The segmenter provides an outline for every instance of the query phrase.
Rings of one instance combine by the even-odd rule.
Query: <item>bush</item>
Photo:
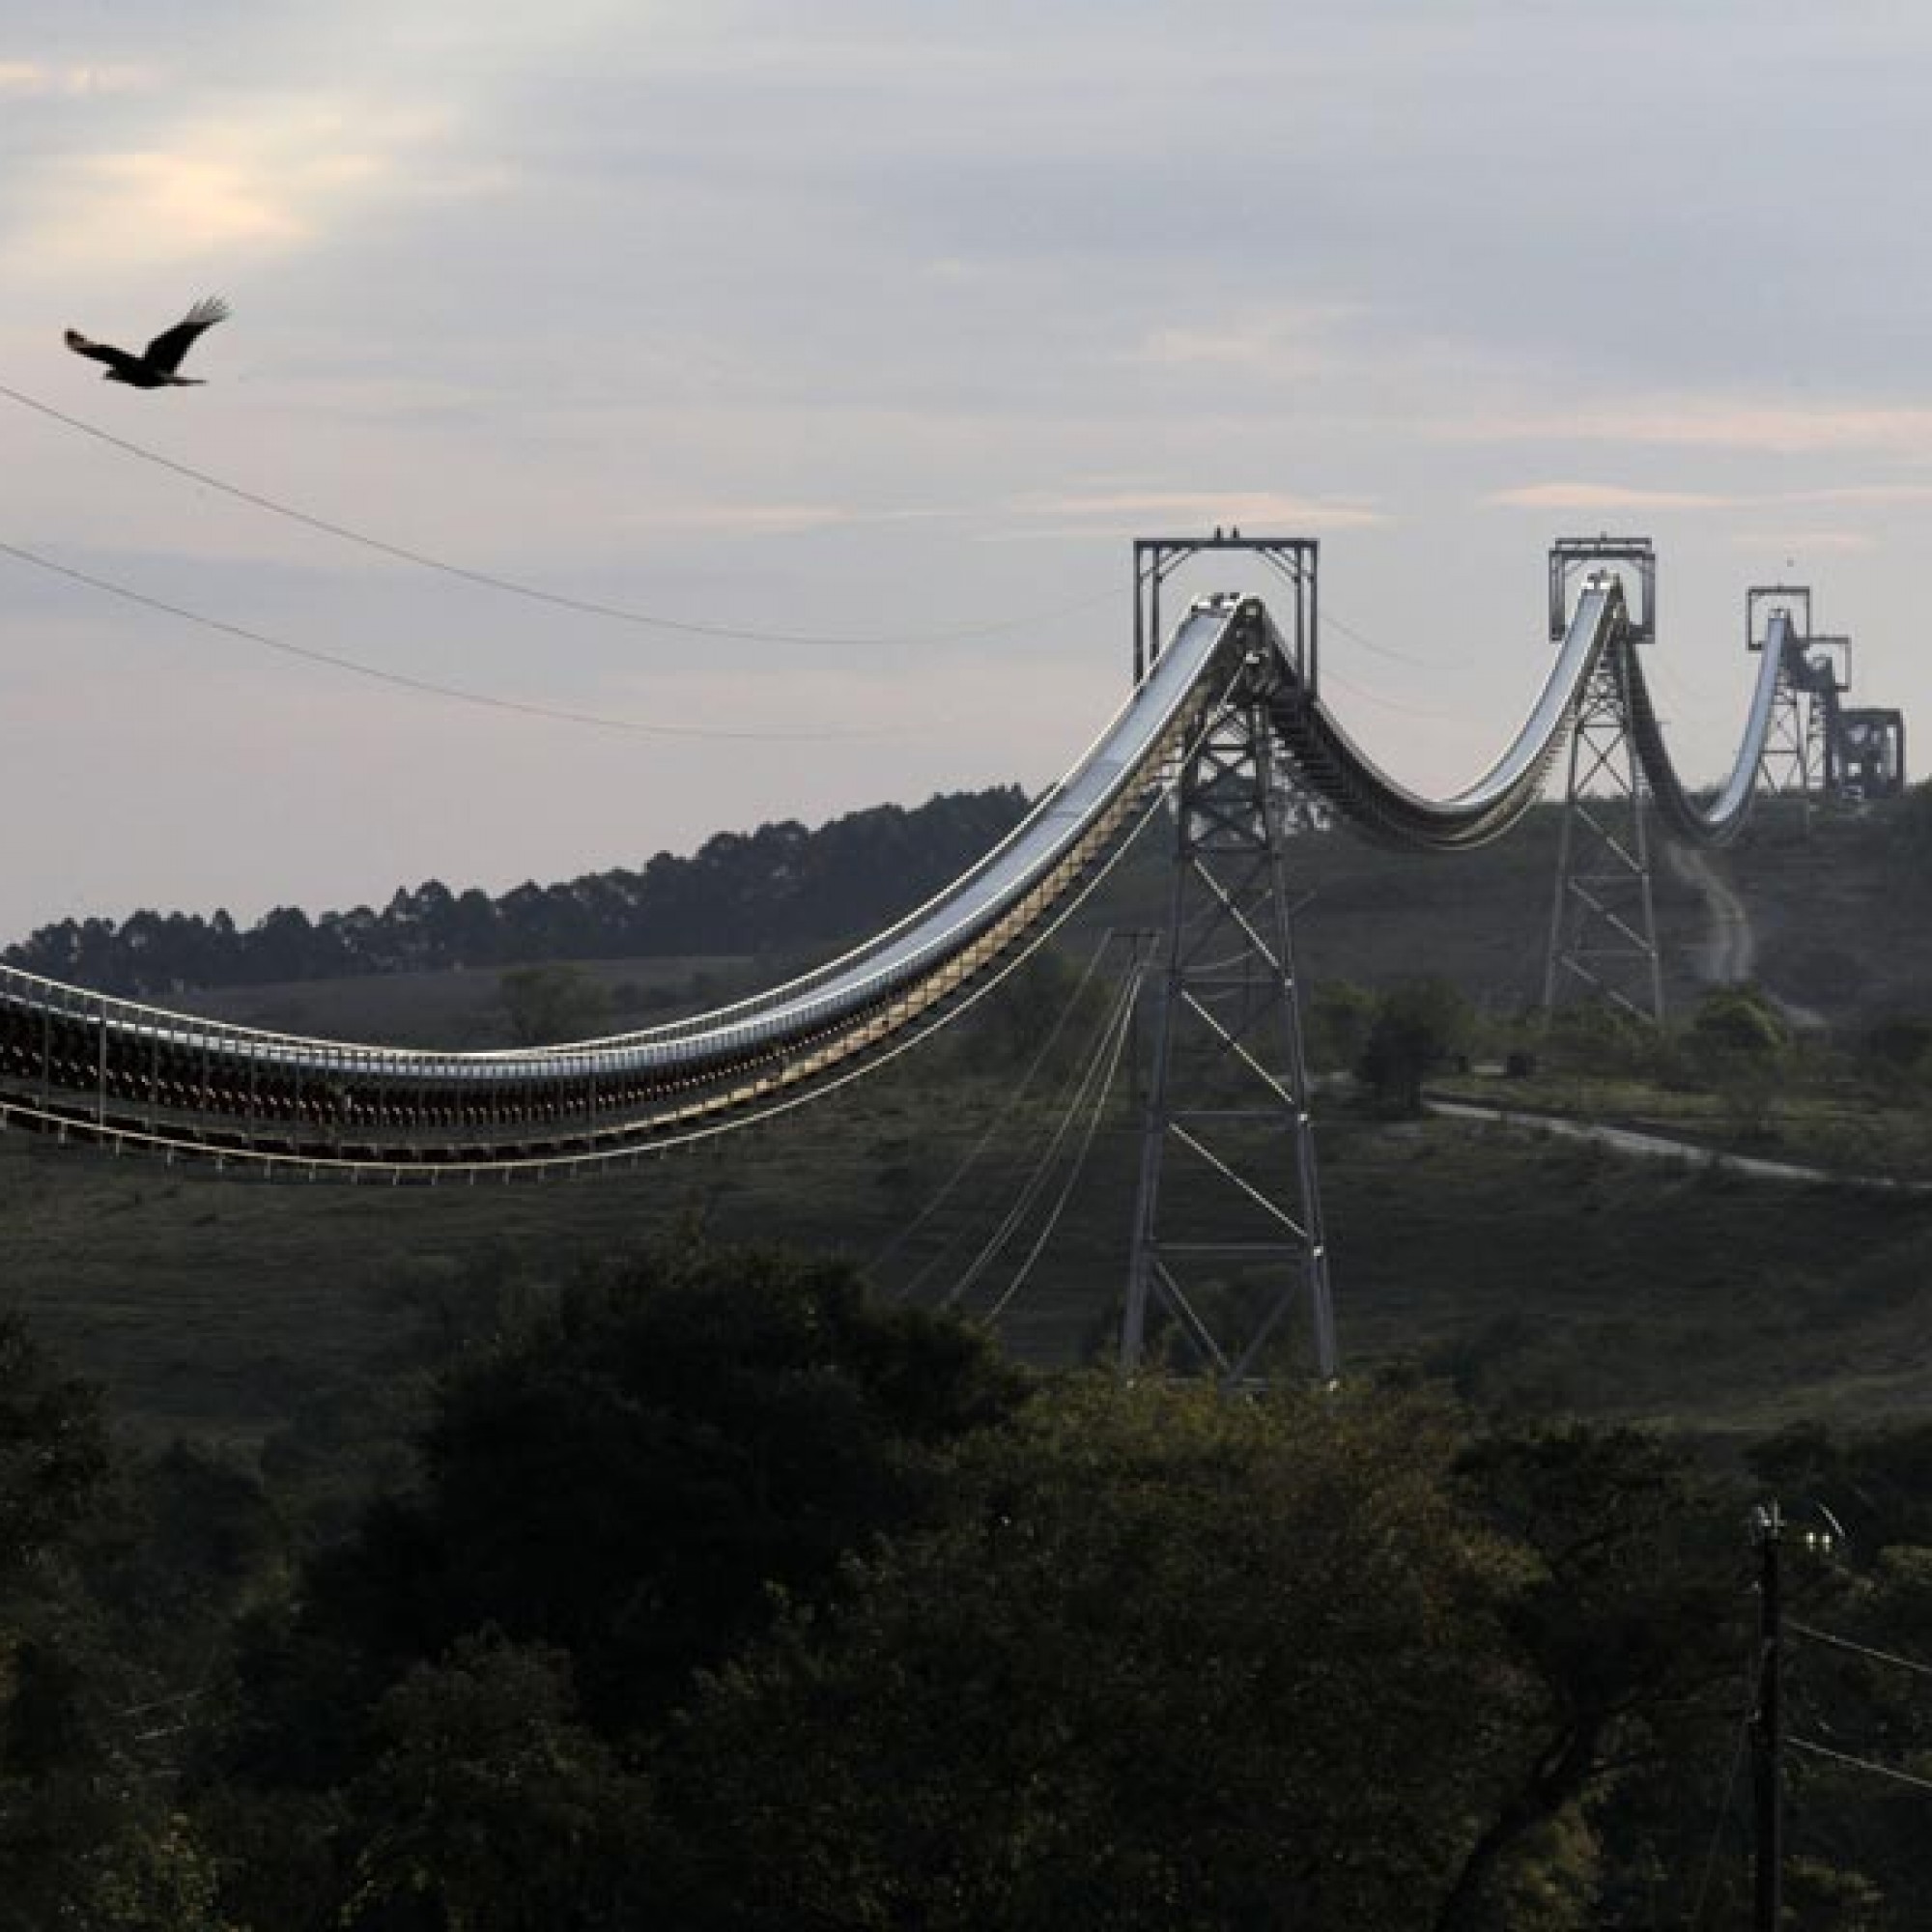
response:
[[[1473,1028],[1473,1013],[1464,996],[1446,980],[1432,978],[1413,980],[1392,988],[1382,997],[1358,1062],[1358,1073],[1384,1107],[1406,1115],[1420,1111],[1423,1082],[1432,1071],[1465,1047]]]

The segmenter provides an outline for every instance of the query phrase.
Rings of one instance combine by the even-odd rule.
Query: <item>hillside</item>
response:
[[[1754,940],[1751,974],[1785,1004],[1853,1027],[1886,1011],[1925,1011],[1932,1001],[1932,793],[1921,788],[1897,801],[1846,812],[1775,800],[1764,804],[1736,846],[1697,855],[1719,885],[1743,905]],[[1488,1014],[1521,1012],[1540,999],[1553,896],[1561,808],[1548,804],[1506,840],[1452,857],[1385,851],[1342,832],[1296,838],[1287,859],[1291,888],[1299,895],[1294,929],[1300,964],[1310,982],[1343,979],[1377,987],[1418,973],[1446,976]],[[1668,845],[1652,833],[1653,892],[1669,1009],[1683,1012],[1708,982],[1713,909],[1707,892],[1672,865]],[[1151,842],[1084,922],[1151,927],[1164,918],[1167,864]]]
[[[284,905],[243,929],[229,915],[140,910],[123,921],[71,919],[42,927],[4,953],[7,962],[45,976],[140,999],[181,991],[604,957],[770,952],[815,947],[883,924],[954,877],[1015,824],[1025,810],[1025,795],[1011,786],[937,796],[914,810],[889,804],[841,816],[811,830],[794,820],[767,824],[749,834],[721,831],[687,858],[661,851],[639,869],[617,868],[543,886],[529,881],[494,899],[475,888],[455,892],[439,880],[396,890],[380,912],[366,905],[316,915]]]
[[[960,1282],[1038,1162],[1058,1116],[1045,1097],[1012,1105],[1013,1069],[980,1049],[944,1042],[801,1114],[594,1179],[518,1187],[362,1188],[271,1184],[0,1136],[0,1192],[11,1299],[67,1360],[108,1385],[118,1414],[147,1435],[208,1435],[255,1443],[367,1398],[367,1390],[491,1327],[508,1298],[674,1232],[792,1243],[854,1256],[885,1293],[937,1303]],[[1921,1412],[1932,1403],[1921,1291],[1932,1253],[1932,1200],[1841,1186],[1754,1182],[1684,1162],[1627,1161],[1589,1147],[1470,1125],[1377,1122],[1331,1102],[1319,1115],[1318,1138],[1346,1372],[1355,1378],[1403,1363],[1450,1377],[1473,1392],[1715,1434],[1769,1427],[1805,1415],[1852,1420]],[[1120,1094],[1037,1265],[997,1318],[1000,1332],[1024,1360],[1059,1367],[1109,1353],[1125,1272],[1139,1124]],[[977,1285],[966,1306],[984,1315],[1004,1300],[1040,1216],[1035,1215]]]
[[[83,1154],[11,1135],[0,1142],[9,1290],[64,1355],[110,1383],[122,1413],[147,1432],[207,1432],[257,1441],[491,1318],[492,1297],[697,1220],[729,1236],[783,1239],[879,1259],[874,1276],[889,1293],[943,1297],[1010,1205],[1055,1119],[1050,1088],[1014,1106],[1024,1027],[1003,1031],[989,1015],[802,1114],[602,1179],[536,1188],[386,1190],[287,1188]],[[1844,1189],[1764,1186],[1464,1127],[1378,1123],[1327,1106],[1319,1135],[1350,1372],[1404,1361],[1591,1410],[1732,1430],[1806,1412],[1914,1409],[1932,1397],[1914,1338],[1932,1208]],[[1545,811],[1514,841],[1452,862],[1380,853],[1341,836],[1302,838],[1290,855],[1305,980],[1384,984],[1418,972],[1448,974],[1493,1014],[1518,1011],[1540,983],[1557,821]],[[1912,835],[1925,812],[1918,798],[1853,818],[1767,818],[1747,844],[1712,860],[1751,910],[1763,977],[1784,997],[1845,1022],[1918,1003],[1932,968],[1932,934]],[[1124,1268],[1137,1126],[1123,1098],[1107,1121],[1043,1263],[1002,1317],[1003,1331],[1029,1359],[1065,1364],[1106,1349]],[[210,989],[181,997],[239,1018],[368,1037],[488,1046],[506,1036],[499,973],[481,967]],[[581,961],[620,1024],[733,995],[786,962],[747,952]],[[1158,923],[1169,867],[1152,843],[1130,856],[1060,938],[1069,959],[1085,958],[1099,931]],[[1659,867],[1659,914],[1679,1009],[1693,998],[1706,909],[1697,894]],[[985,1136],[991,1151],[910,1238],[894,1247]],[[1817,1229],[1816,1250],[1789,1238],[1790,1225]]]
[[[282,1028],[455,1047],[502,1044],[505,1024],[495,973],[530,962],[574,962],[601,986],[611,1024],[633,1025],[775,979],[887,924],[944,886],[1007,833],[1025,811],[1024,794],[1008,785],[855,812],[811,829],[790,821],[713,837],[687,858],[661,852],[641,867],[521,887],[497,898],[434,881],[395,892],[384,908],[309,913],[283,906],[244,930],[222,913],[154,912],[44,925],[4,954],[9,963],[71,982]],[[1681,863],[1660,839],[1652,851],[1654,898],[1670,1007],[1680,1011],[1708,980],[1715,894],[1747,915],[1750,972],[1795,1013],[1852,1024],[1921,1006],[1932,980],[1932,795],[1922,791],[1848,812],[1771,800],[1737,846]],[[1349,980],[1376,987],[1422,971],[1449,978],[1487,1014],[1518,1013],[1540,998],[1561,810],[1547,805],[1503,842],[1451,858],[1381,850],[1345,833],[1298,837],[1288,857],[1302,971],[1310,980]],[[1103,927],[1149,930],[1164,920],[1169,873],[1160,816],[1070,926],[1076,945]]]

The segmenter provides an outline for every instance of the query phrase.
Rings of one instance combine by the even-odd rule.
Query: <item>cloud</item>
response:
[[[1876,538],[1865,532],[1804,530],[1754,530],[1738,532],[1731,540],[1735,548],[1767,552],[1777,551],[1794,557],[1802,554],[1811,555],[1823,553],[1846,554],[1874,553],[1881,547]]]
[[[1858,505],[1918,504],[1932,501],[1932,484],[1906,484],[1892,483],[1831,487],[1784,494],[1776,499],[1784,502],[1822,505],[1843,504]]]
[[[631,513],[620,520],[624,527],[711,536],[758,536],[801,534],[846,526],[930,522],[954,517],[961,513],[942,508],[862,508],[838,502],[781,501],[778,502],[684,501],[663,503]]]
[[[1329,502],[1288,495],[1261,493],[1116,492],[1112,493],[1022,498],[1009,506],[1017,514],[1033,518],[1119,521],[1124,518],[1172,517],[1204,527],[1212,525],[1245,526],[1256,533],[1267,528],[1366,528],[1387,523],[1385,514],[1363,503]]]
[[[72,99],[134,94],[150,91],[158,83],[156,70],[133,64],[72,64],[56,67],[41,63],[0,60],[0,97],[56,98]]]
[[[1551,481],[1492,492],[1482,499],[1488,505],[1539,510],[1777,510],[1783,508],[1873,508],[1932,502],[1932,484],[1902,483],[1835,486],[1805,490],[1736,495],[1653,489],[1584,481]],[[1863,543],[1849,539],[1841,548],[1863,548]]]
[[[73,200],[79,227],[95,238],[107,241],[115,254],[195,254],[239,243],[295,242],[309,230],[296,197],[270,185],[255,171],[225,158],[156,152],[106,155],[85,162]]]
[[[655,510],[646,521],[654,527],[718,535],[766,535],[802,533],[848,524],[859,520],[855,512],[838,503],[686,504]]]
[[[1449,418],[1435,425],[1431,433],[1442,440],[1466,442],[1593,441],[1674,448],[1705,448],[1785,455],[1873,449],[1918,456],[1932,442],[1932,409],[1764,405],[1715,405],[1705,401],[1638,400],[1625,406],[1604,405],[1574,411]]]
[[[1166,367],[1207,367],[1268,378],[1305,378],[1330,365],[1334,355],[1329,340],[1335,327],[1358,312],[1350,304],[1339,303],[1292,307],[1244,317],[1219,325],[1161,327],[1149,334],[1124,359],[1135,363]]]
[[[1575,481],[1554,481],[1493,492],[1483,499],[1491,505],[1540,510],[1714,510],[1737,507],[1740,499],[1702,493],[1652,489]]]
[[[293,248],[317,240],[347,207],[380,197],[430,196],[486,191],[501,180],[494,170],[437,168],[436,157],[452,143],[452,119],[440,109],[407,103],[317,95],[282,98],[187,123],[142,145],[71,155],[46,164],[29,185],[23,213],[6,255],[13,264],[42,270],[111,260],[121,265]]]

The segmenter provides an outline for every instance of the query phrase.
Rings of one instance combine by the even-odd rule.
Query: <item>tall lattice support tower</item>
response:
[[[1807,800],[1820,789],[1819,769],[1814,763],[1817,747],[1811,727],[1812,707],[1803,687],[1787,675],[1780,675],[1774,692],[1771,714],[1759,765],[1759,780],[1764,794]]]
[[[1642,778],[1630,731],[1623,652],[1606,651],[1589,679],[1572,732],[1543,995],[1545,1014],[1568,999],[1598,998],[1655,1024],[1664,1017],[1661,953],[1658,946]],[[1550,554],[1551,639],[1561,639],[1568,625],[1570,582],[1580,569],[1617,568],[1626,587],[1626,639],[1638,643],[1655,638],[1655,571],[1653,551],[1647,539],[1600,539],[1559,541]]]
[[[1225,1386],[1264,1381],[1289,1353],[1285,1327],[1298,1307],[1310,1334],[1308,1368],[1322,1382],[1338,1375],[1338,1356],[1293,942],[1284,845],[1304,802],[1279,759],[1270,719],[1280,664],[1273,647],[1256,650],[1179,773],[1173,884],[1153,1035],[1128,1284],[1119,1357],[1123,1375],[1137,1372],[1149,1358],[1212,1373]],[[1261,643],[1265,615],[1248,606]]]
[[[1832,667],[1820,666],[1816,678],[1804,653],[1810,641],[1810,593],[1807,586],[1778,583],[1751,587],[1747,594],[1747,641],[1748,650],[1759,653],[1768,647],[1772,613],[1785,613],[1799,639],[1800,662],[1780,664],[1758,769],[1758,782],[1764,794],[1807,800],[1826,788],[1829,757],[1825,712],[1820,700],[1818,679],[1832,677]]]

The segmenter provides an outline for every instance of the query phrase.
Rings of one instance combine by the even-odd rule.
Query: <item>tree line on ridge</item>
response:
[[[220,987],[392,973],[505,966],[525,961],[780,952],[826,944],[886,923],[949,883],[1020,822],[1028,800],[1015,785],[939,795],[916,809],[888,804],[843,815],[813,829],[794,820],[768,823],[748,834],[719,833],[687,858],[661,851],[640,868],[614,868],[546,886],[526,882],[495,898],[475,887],[459,893],[436,879],[396,893],[380,912],[365,906],[312,917],[296,906],[279,906],[245,927],[221,909],[209,916],[143,909],[119,922],[99,917],[50,923],[0,954],[9,965],[125,997],[156,998],[185,987]]]

